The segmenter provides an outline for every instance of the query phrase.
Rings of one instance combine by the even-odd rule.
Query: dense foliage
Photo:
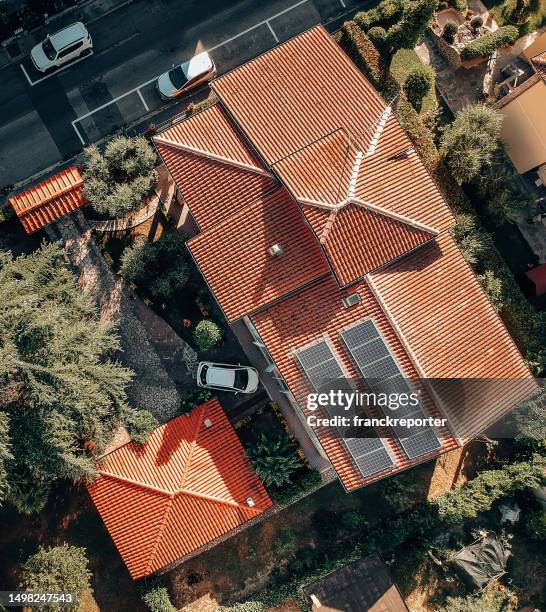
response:
[[[88,569],[88,562],[85,549],[71,546],[65,544],[52,548],[40,548],[37,553],[29,557],[23,566],[19,586],[20,590],[27,590],[35,592],[56,593],[73,593],[76,597],[76,605],[68,606],[53,605],[45,606],[33,606],[33,609],[52,610],[79,610],[80,606],[77,600],[83,592],[89,589],[91,574]]]
[[[217,345],[222,338],[222,331],[218,324],[209,319],[202,319],[196,326],[193,331],[193,340],[198,350],[207,350]]]
[[[13,259],[9,253],[0,252],[0,390],[0,476],[4,476],[0,489],[19,510],[28,513],[39,511],[47,500],[51,484],[58,479],[74,479],[95,474],[94,455],[107,444],[113,431],[131,412],[126,403],[125,388],[131,377],[131,372],[121,367],[111,356],[120,347],[111,326],[100,323],[97,312],[90,300],[78,287],[73,276],[64,263],[64,252],[58,243],[43,246],[33,254]]]
[[[312,470],[310,469],[301,477],[285,486],[278,488],[271,488],[269,492],[272,499],[277,503],[281,505],[287,504],[293,500],[320,487],[323,483],[322,477],[318,471]]]
[[[303,466],[302,462],[297,453],[297,445],[291,441],[286,433],[283,432],[275,436],[267,436],[263,433],[257,442],[249,444],[246,449],[246,453],[252,464],[253,468],[265,485],[274,485],[278,487],[290,481],[293,473]]]
[[[143,444],[147,442],[151,433],[159,426],[159,424],[155,416],[151,413],[145,410],[140,410],[136,411],[131,411],[126,418],[126,426],[133,441],[139,444]]]
[[[443,38],[450,44],[452,44],[458,31],[458,27],[459,27],[457,23],[453,21],[447,21],[444,26],[442,33]]]
[[[408,75],[404,83],[404,91],[407,98],[418,113],[421,109],[423,99],[429,92],[434,82],[434,71],[429,65],[421,64],[413,69]]]
[[[178,410],[178,414],[186,414],[191,412],[195,408],[208,401],[212,397],[212,393],[207,389],[199,388],[187,395],[182,399]]]
[[[156,162],[156,154],[144,137],[131,138],[123,136],[115,136],[107,145],[103,154],[95,144],[85,148],[86,166],[84,172],[84,192],[89,202],[97,212],[114,217],[121,217],[141,207],[157,181],[157,176],[154,169]]]
[[[162,234],[160,238],[154,242],[141,239],[125,249],[122,254],[120,272],[128,283],[134,284],[155,299],[166,300],[174,296],[186,283],[189,276],[188,265],[186,259],[185,234],[175,231],[169,231]]]
[[[497,49],[510,45],[519,37],[519,32],[517,28],[513,26],[504,26],[499,28],[495,31],[489,32],[469,42],[461,51],[461,61],[468,61],[482,57],[485,57],[491,54]]]
[[[456,179],[462,182],[468,182],[478,176],[483,167],[491,163],[500,145],[499,138],[502,121],[502,116],[499,111],[481,104],[475,104],[466,107],[458,113],[451,125],[447,127],[442,136],[441,151],[446,162]]]
[[[163,585],[159,579],[152,580],[144,587],[143,587],[141,596],[144,603],[151,612],[176,612],[177,609],[172,605],[167,588]]]

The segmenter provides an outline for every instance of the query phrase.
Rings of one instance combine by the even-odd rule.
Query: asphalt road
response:
[[[145,118],[155,122],[154,114],[161,118],[182,112],[188,101],[183,99],[165,106],[156,93],[153,80],[173,64],[183,62],[200,50],[209,50],[221,74],[316,24],[351,15],[358,0],[241,0],[237,1],[205,0],[138,0],[88,25],[94,42],[94,54],[48,77],[34,71],[28,59],[0,70],[0,185],[10,184],[21,185],[31,178],[80,152],[84,143],[97,142],[120,128]]]

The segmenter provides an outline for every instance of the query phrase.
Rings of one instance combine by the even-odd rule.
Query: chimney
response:
[[[284,254],[284,250],[281,245],[282,244],[276,243],[268,249],[268,253],[273,257],[279,257],[283,255]]]
[[[252,497],[248,497],[246,500],[247,505],[250,507],[254,507],[255,505],[255,503]]]
[[[204,421],[204,423],[205,427],[209,428],[211,427],[213,423],[212,422],[209,418],[206,418]]]

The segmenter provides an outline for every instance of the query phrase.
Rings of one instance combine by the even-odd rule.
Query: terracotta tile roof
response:
[[[319,277],[329,273],[330,269],[319,244],[306,224],[299,208],[290,195],[283,187],[279,187],[275,192],[260,198],[254,203],[191,240],[187,245],[229,320],[233,321],[253,311]],[[271,256],[267,250],[275,244],[280,244],[284,252],[281,256]]]
[[[415,253],[371,274],[369,280],[387,314],[396,327],[405,344],[409,346],[423,377],[434,379],[458,379],[458,384],[448,391],[454,395],[446,398],[446,407],[462,439],[468,439],[483,431],[514,405],[517,397],[524,398],[533,387],[528,385],[531,375],[507,330],[489,302],[471,269],[465,261],[453,239],[448,235],[443,235],[435,242],[420,248]],[[465,393],[478,393],[472,401],[467,397],[466,404],[473,404],[471,412],[463,411],[461,379],[489,380],[502,379],[510,381],[508,385],[499,384],[490,390],[493,395],[483,396],[483,388],[470,385]],[[523,387],[516,381],[524,381]]]
[[[99,478],[88,485],[89,492],[133,579],[149,575],[172,563],[260,514],[272,504],[263,486],[246,459],[242,446],[217,400],[214,399],[198,407],[189,415],[178,417],[155,430],[146,444],[141,446],[131,442],[104,457],[99,464]],[[255,504],[252,508],[246,501],[250,496]],[[206,419],[213,423],[207,428]]]
[[[77,167],[70,167],[25,191],[10,198],[10,202],[27,233],[31,233],[38,230],[63,216],[80,208],[86,204],[86,200],[83,194],[83,179]]]
[[[325,30],[318,26],[215,80],[211,85],[234,119],[282,181],[300,203],[335,210],[355,199],[379,212],[390,213],[428,233],[436,233],[453,226],[454,217],[391,110]],[[352,211],[349,215],[354,223],[352,232],[339,231],[344,241],[344,248],[327,252],[335,270],[346,270],[340,282],[352,282],[368,271],[365,266],[361,271],[355,260],[365,261],[369,257],[359,233],[366,234],[369,215]],[[391,224],[391,236],[397,243],[396,254],[408,239],[403,224]],[[377,244],[372,260],[383,263],[391,258],[392,244]],[[332,215],[329,226],[336,226],[336,216]],[[423,242],[431,236],[421,236]]]
[[[221,106],[217,104],[173,126],[154,137],[154,143],[188,205],[201,230],[206,229],[240,210],[259,197],[275,188],[277,184],[271,173],[266,170]]]
[[[385,314],[365,281],[357,282],[349,288],[339,288],[333,277],[328,277],[269,307],[265,311],[252,315],[251,319],[284,379],[304,412],[306,412],[306,398],[310,389],[294,355],[297,350],[318,339],[327,337],[349,378],[356,379],[360,378],[349,355],[342,344],[339,334],[346,327],[365,318],[373,318],[380,331],[397,359],[407,378],[417,381],[418,374]],[[338,438],[327,428],[315,430],[324,449],[345,487],[349,491],[369,483],[455,447],[457,442],[444,430],[443,449],[410,462],[393,440],[385,439],[397,461],[396,467],[364,479],[357,470],[349,454]],[[347,309],[342,302],[342,298],[357,291],[362,303]],[[431,415],[439,417],[439,413],[423,389],[423,405]]]

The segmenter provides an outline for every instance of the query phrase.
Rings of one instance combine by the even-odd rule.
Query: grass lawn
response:
[[[422,63],[416,52],[412,49],[401,49],[396,52],[392,58],[390,66],[390,70],[395,79],[402,85],[410,71]],[[420,114],[424,114],[436,108],[437,104],[434,82],[429,92],[423,99],[422,106]]]
[[[546,24],[546,3],[544,0],[540,0],[537,4],[537,9],[531,14],[530,21],[520,27],[520,33],[522,34],[530,33]],[[483,0],[483,2],[490,12],[494,14],[495,19],[499,25],[507,25],[510,23],[505,19],[504,9],[507,5],[511,4],[511,0]]]

